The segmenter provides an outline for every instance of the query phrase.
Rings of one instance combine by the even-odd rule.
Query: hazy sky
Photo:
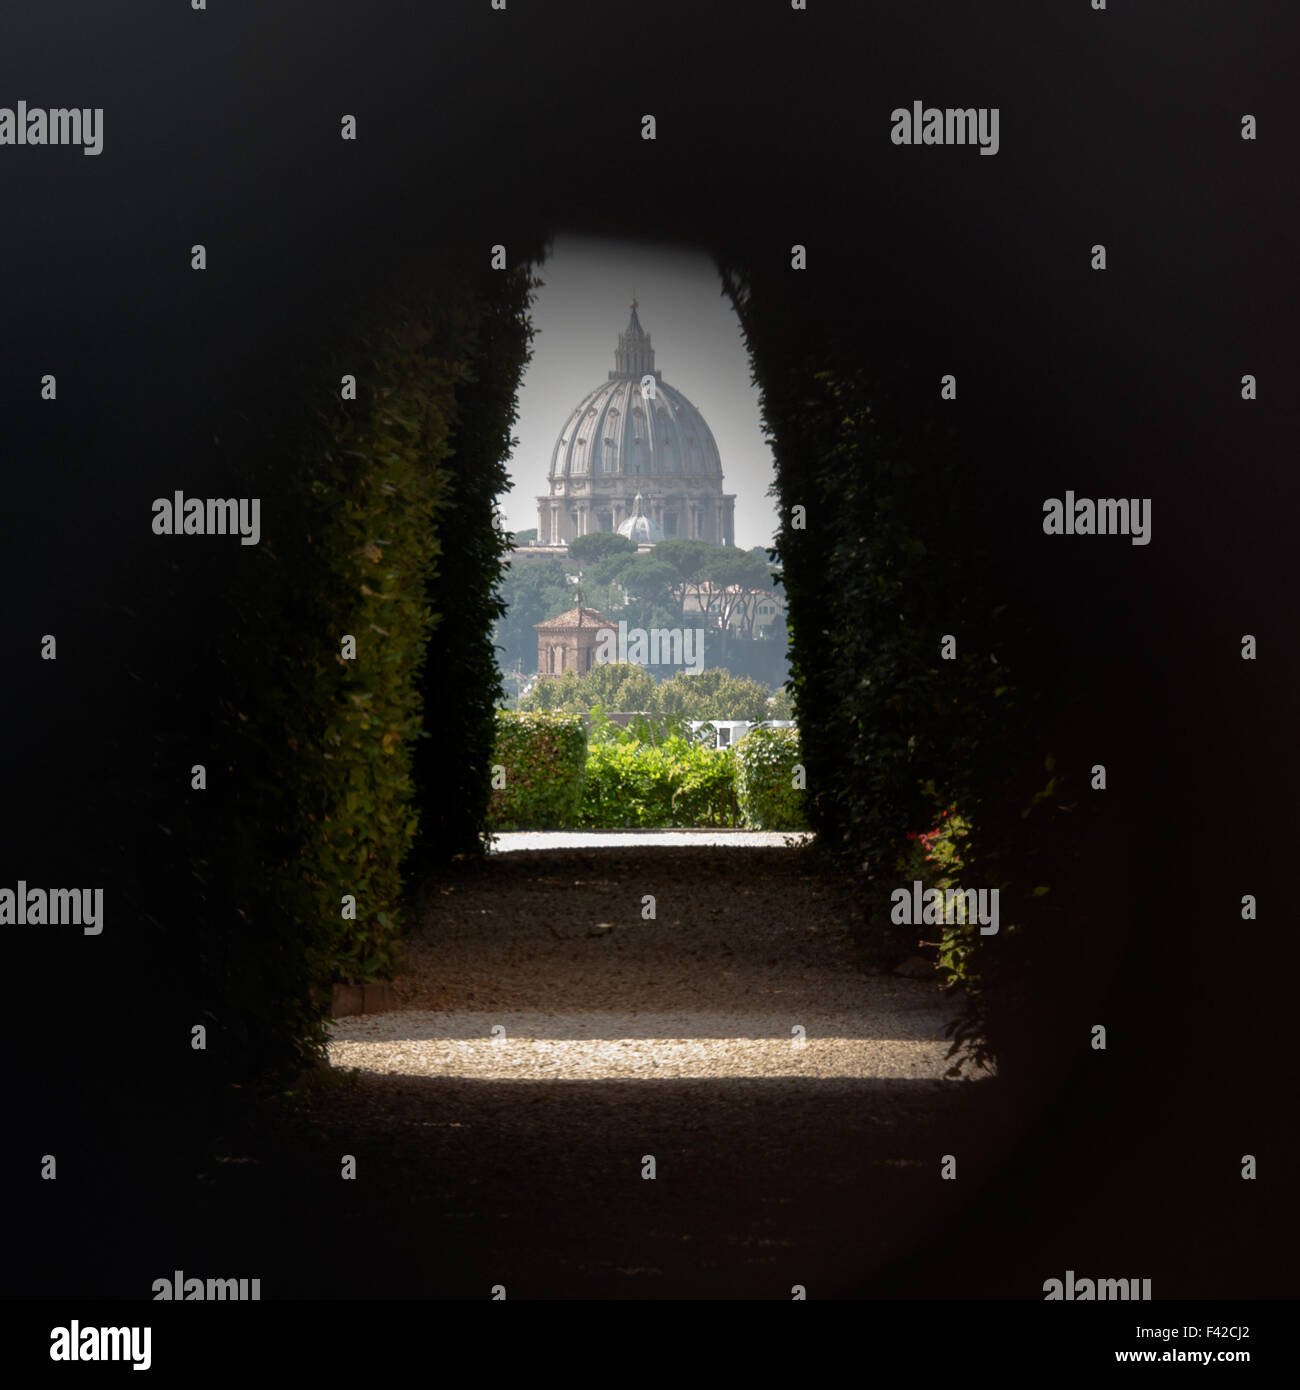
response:
[[[619,333],[627,327],[631,297],[635,290],[641,324],[651,337],[656,366],[663,378],[697,406],[715,436],[722,461],[725,491],[735,494],[735,540],[739,547],[770,544],[777,526],[776,505],[766,494],[774,478],[772,455],[761,432],[758,391],[749,381],[749,365],[737,319],[713,265],[705,255],[654,245],[556,236],[551,257],[537,271],[545,283],[537,292],[531,316],[538,331],[519,397],[520,417],[513,432],[520,441],[509,466],[514,488],[500,500],[508,530],[537,527],[536,497],[548,491],[547,473],[554,444],[569,413],[585,395],[607,379]]]

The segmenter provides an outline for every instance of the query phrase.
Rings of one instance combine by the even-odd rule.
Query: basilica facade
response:
[[[734,545],[734,494],[724,493],[722,466],[716,442],[700,411],[656,369],[650,335],[642,328],[633,299],[628,327],[619,335],[612,372],[571,411],[551,454],[547,494],[538,498],[538,545],[561,545],[592,531],[620,532],[644,544],[672,538],[694,538],[725,545]]]

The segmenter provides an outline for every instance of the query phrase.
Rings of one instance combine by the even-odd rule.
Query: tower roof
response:
[[[588,628],[616,628],[617,624],[595,610],[580,605],[553,618],[533,626],[537,630]]]

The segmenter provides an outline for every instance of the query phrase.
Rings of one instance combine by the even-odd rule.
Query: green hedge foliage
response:
[[[587,732],[579,715],[499,711],[493,761],[505,784],[493,790],[489,818],[490,830],[663,828],[707,826],[734,827],[740,823],[732,753],[691,740],[677,721],[645,721],[624,730],[609,723],[597,708]]]
[[[401,290],[356,306],[303,346],[298,375],[256,408],[222,446],[243,453],[237,491],[263,498],[263,540],[224,595],[230,611],[212,618],[220,668],[212,687],[221,712],[221,748],[208,761],[238,774],[215,779],[208,801],[229,844],[207,843],[238,912],[214,925],[193,971],[195,1002],[223,1033],[221,1064],[245,1071],[320,1049],[331,985],[391,977],[402,929],[402,906],[420,820],[431,824],[450,850],[477,842],[486,805],[493,720],[489,629],[500,554],[491,506],[468,475],[492,458],[488,488],[503,473],[511,405],[498,399],[526,360],[526,276],[473,276],[448,260],[434,278],[401,277]],[[479,385],[489,362],[499,363],[505,384]],[[356,376],[356,400],[342,399],[343,374]],[[343,636],[355,638],[356,660],[342,657]],[[454,694],[430,700],[437,682]],[[316,341],[337,345],[323,359]]]
[[[502,694],[492,632],[502,614],[503,557],[510,541],[500,524],[495,502],[512,486],[506,465],[515,443],[510,434],[517,417],[516,396],[529,357],[532,332],[528,314],[532,291],[540,282],[525,268],[485,272],[465,314],[468,344],[456,390],[456,414],[442,468],[447,480],[438,533],[439,557],[427,587],[427,602],[438,618],[431,636],[421,685],[426,735],[417,745],[414,765],[420,821],[411,868],[424,870],[480,848],[490,791],[488,771],[495,734],[495,713]]]
[[[740,824],[740,811],[736,787],[736,762],[729,750],[694,746],[688,748],[682,760],[672,798],[672,823],[677,826],[730,828]]]
[[[521,713],[505,710],[497,711],[491,797],[487,812],[488,830],[537,830],[569,828],[579,823],[587,761],[587,737],[582,721],[577,716],[543,713]]]
[[[1038,603],[1015,570],[1015,554],[997,542],[1005,532],[1006,500],[997,492],[997,470],[969,447],[941,411],[930,379],[908,362],[896,336],[880,330],[884,356],[864,364],[862,324],[797,326],[804,321],[781,277],[751,265],[729,264],[723,277],[742,322],[774,450],[783,522],[776,547],[788,600],[793,698],[807,773],[806,815],[831,863],[853,877],[868,918],[862,928],[881,950],[912,949],[889,919],[889,896],[912,845],[907,834],[930,830],[940,808],[950,808],[970,834],[962,850],[962,883],[1000,889],[1003,927],[999,937],[953,936],[944,947],[945,963],[967,988],[967,1015],[957,1034],[983,1061],[996,1052],[1000,1073],[1032,1060],[1020,981],[1049,941],[1056,960],[1081,962],[1086,952],[1086,911],[1065,923],[1052,913],[1063,883],[1076,872],[1075,829],[1083,812],[1048,765],[1064,663]],[[955,659],[940,655],[946,634],[956,638]]]
[[[772,830],[796,830],[805,828],[804,791],[796,785],[797,770],[801,764],[800,742],[797,729],[754,729],[749,731],[731,750],[735,762],[735,785],[742,823],[746,828]]]
[[[610,829],[633,828],[661,828],[673,825],[673,794],[676,788],[675,770],[676,760],[670,748],[642,743],[606,742],[592,745],[588,758],[587,787],[580,809],[580,825],[589,828]]]
[[[391,975],[401,928],[402,867],[418,824],[411,761],[422,727],[420,675],[435,617],[424,590],[436,563],[450,485],[444,462],[467,347],[464,325],[434,301],[370,304],[336,341],[349,345],[333,362],[314,360],[315,406],[305,429],[289,410],[279,422],[279,458],[265,461],[257,487],[272,518],[235,602],[244,645],[226,683],[234,761],[241,769],[235,825],[248,828],[248,842],[237,856],[241,898],[264,943],[259,953],[305,973],[314,993],[259,1005],[263,1020],[288,1014],[294,1035],[319,1044],[316,1022],[335,981],[361,982]],[[343,400],[338,383],[345,371],[356,375],[356,400]],[[239,1010],[252,1012],[259,986],[249,977]],[[355,660],[343,655],[343,638],[355,642]]]
[[[379,330],[367,345],[371,369],[359,383],[356,410],[342,404],[323,419],[317,445],[301,462],[318,520],[319,556],[330,569],[338,598],[322,619],[320,654],[304,667],[298,719],[311,727],[311,737],[299,742],[310,831],[300,850],[299,871],[310,887],[314,914],[326,929],[320,943],[334,977],[355,982],[390,975],[400,928],[401,869],[417,828],[412,762],[423,713],[419,678],[436,617],[425,601],[425,586],[440,554],[440,516],[448,501],[449,481],[444,467],[459,371],[456,364],[429,356],[434,328],[413,319]],[[355,637],[356,660],[343,660],[338,649],[344,633]],[[356,896],[356,921],[341,916],[343,893]]]
[[[734,765],[727,751],[694,744],[680,733],[673,733],[658,742],[642,741],[633,736],[594,741],[589,749],[586,788],[582,804],[580,823],[583,827],[604,829],[712,826],[727,827],[737,825],[738,813],[734,784]]]

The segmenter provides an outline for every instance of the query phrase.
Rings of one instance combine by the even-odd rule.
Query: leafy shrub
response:
[[[728,751],[707,747],[692,747],[683,762],[684,768],[672,797],[673,823],[679,826],[735,827],[741,822],[736,789],[736,763]]]
[[[594,744],[589,751],[586,788],[581,810],[580,825],[591,828],[663,828],[673,825],[674,760],[672,750],[661,746],[637,742],[612,741]]]
[[[736,761],[736,792],[743,826],[755,829],[792,830],[805,828],[804,792],[795,786],[795,771],[801,756],[797,730],[756,728],[749,731],[731,751]]]
[[[488,810],[488,828],[499,830],[556,829],[578,825],[587,765],[587,741],[582,721],[574,716],[544,713],[520,713],[502,710],[497,713],[496,739],[493,752],[494,782],[501,780],[503,785],[493,787]]]
[[[933,830],[907,832],[907,847],[894,862],[895,882],[893,887],[906,888],[919,881],[923,893],[933,887],[942,892],[961,889],[962,853],[970,836],[970,823],[953,805],[940,812]],[[920,945],[940,948],[936,964],[945,976],[944,987],[949,988],[973,981],[972,951],[979,939],[976,924],[965,922],[944,923],[940,941],[918,941],[915,922],[904,928],[909,940],[899,940],[893,952],[884,951],[880,959],[895,962]],[[879,900],[873,904],[875,919],[882,923],[889,921],[886,892],[881,891]]]
[[[609,722],[598,707],[592,714],[581,825],[588,828],[656,828],[737,825],[738,815],[734,784],[734,763],[727,752],[694,741],[679,720],[641,719],[624,728]]]

